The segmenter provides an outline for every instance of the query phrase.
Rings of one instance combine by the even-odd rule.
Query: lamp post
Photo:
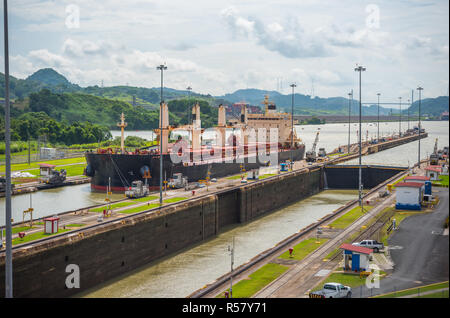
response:
[[[12,237],[11,214],[11,168],[10,145],[10,110],[9,87],[9,57],[8,34],[8,23],[7,0],[4,0],[4,43],[5,61],[4,59],[5,67],[5,177],[6,181],[5,196],[5,234],[6,238],[5,255],[5,298],[13,298],[12,253]]]
[[[163,130],[162,126],[163,116],[162,117],[163,105],[164,102],[163,97],[163,71],[168,69],[167,68],[166,66],[161,64],[160,66],[157,66],[157,70],[161,70],[161,89],[160,100],[161,98],[160,107],[160,206],[162,206],[163,200],[163,196],[162,192],[163,186],[163,177],[162,179],[163,171],[163,141],[162,143],[163,135]]]
[[[363,71],[367,71],[365,70],[367,69],[361,66],[359,66],[354,70],[359,73],[359,125],[359,132],[358,136],[359,140],[358,139],[359,145],[359,204],[362,211],[362,173],[361,160],[362,146],[361,142],[362,128],[362,109],[361,88],[361,75]]]
[[[291,167],[293,167],[293,143],[294,125],[294,89],[297,85],[294,83],[289,86],[292,87],[292,96],[291,115],[291,155],[290,153],[291,161]]]
[[[380,138],[379,134],[379,130],[380,118],[379,119],[380,111],[380,95],[382,94],[378,93],[377,92],[378,102],[377,121],[377,143],[379,143]]]
[[[419,133],[418,138],[419,136],[418,145],[418,168],[420,168],[420,143],[421,125],[421,92],[423,89],[423,88],[419,86],[417,89],[419,92],[419,127]]]
[[[190,108],[189,104],[190,106],[191,92],[192,89],[189,85],[186,89],[188,90],[189,99],[188,100],[188,105],[187,109],[188,115],[187,113],[188,117],[187,115],[188,119],[188,123],[187,123],[189,126],[190,122]]]
[[[232,296],[232,280],[233,274],[234,256],[235,243],[235,239],[233,236],[232,245],[233,246],[228,246],[228,251],[230,252],[231,260],[231,264],[230,281],[230,290],[229,294],[230,298],[234,298]]]
[[[410,105],[411,107],[410,99],[408,99],[408,103],[407,116],[407,122],[408,132],[410,128],[410,124],[409,120],[410,121],[409,117]]]
[[[399,97],[400,112],[399,123],[399,137],[401,137],[401,122],[402,116],[401,105],[402,97]]]
[[[348,92],[349,98],[349,117],[348,138],[348,151],[346,152],[350,153],[350,143],[351,145],[350,139],[350,135],[351,117],[351,107],[353,99],[353,88],[352,90],[349,94]]]

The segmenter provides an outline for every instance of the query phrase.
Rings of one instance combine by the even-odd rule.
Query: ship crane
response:
[[[309,162],[314,162],[316,159],[316,154],[315,150],[319,139],[319,135],[320,131],[317,131],[314,143],[313,144],[311,151],[306,152],[306,161]]]

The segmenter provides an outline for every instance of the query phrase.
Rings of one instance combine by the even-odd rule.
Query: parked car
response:
[[[309,294],[309,298],[351,298],[352,292],[351,288],[349,286],[345,286],[339,283],[336,283],[332,282],[330,283],[325,283],[321,291],[312,292]]]
[[[373,249],[373,251],[377,253],[378,252],[384,248],[384,244],[376,241],[377,240],[364,240],[358,243],[352,243],[352,245],[364,247]]]

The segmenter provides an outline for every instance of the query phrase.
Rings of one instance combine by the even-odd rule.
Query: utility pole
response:
[[[8,34],[8,23],[7,0],[4,0],[4,48],[5,56],[4,54],[5,62],[5,177],[6,181],[5,196],[5,234],[6,238],[5,251],[5,298],[13,298],[12,253],[12,236],[11,213],[11,167],[10,144],[10,111],[9,88],[9,57]]]
[[[402,104],[401,103],[402,97],[399,97],[400,112],[399,125],[399,137],[401,137],[401,121],[402,117],[401,106]]]
[[[380,112],[380,95],[382,94],[378,93],[377,92],[378,102],[378,107],[377,122],[378,120],[377,125],[377,142],[378,144],[380,139],[379,132],[380,118],[379,120]]]
[[[358,134],[359,142],[359,204],[362,210],[363,206],[362,205],[362,171],[361,160],[362,146],[361,142],[362,128],[362,108],[361,87],[361,73],[367,69],[361,66],[359,66],[354,70],[359,73],[359,100],[360,98],[359,105],[359,136]]]
[[[293,144],[294,126],[294,89],[297,85],[294,83],[289,86],[292,87],[292,98],[291,117],[291,155],[290,153],[291,161],[291,167],[293,167],[293,152],[292,154],[293,148]]]
[[[353,99],[353,88],[349,94],[348,92],[349,98],[349,118],[348,125],[349,123],[348,132],[348,153],[350,153],[350,148],[351,144],[350,139],[350,135],[351,117],[351,107]]]
[[[418,138],[419,136],[418,145],[418,168],[420,168],[420,144],[421,124],[421,92],[423,89],[423,88],[419,86],[417,89],[419,92],[419,127],[419,133]]]
[[[228,246],[228,251],[230,252],[231,260],[231,264],[230,281],[230,288],[229,295],[231,299],[232,297],[232,280],[233,274],[234,256],[235,242],[235,238],[233,237],[232,243],[232,247]]]
[[[163,171],[163,141],[162,143],[163,135],[163,131],[162,124],[163,118],[162,114],[163,108],[164,99],[163,101],[163,71],[168,69],[167,68],[166,66],[161,64],[160,66],[157,66],[157,70],[161,70],[161,93],[160,98],[161,96],[160,109],[160,174],[160,206],[162,206],[163,200],[163,196],[162,192],[163,186],[163,177],[162,179]]]

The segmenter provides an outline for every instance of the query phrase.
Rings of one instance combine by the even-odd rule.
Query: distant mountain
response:
[[[67,85],[68,86],[72,85],[65,77],[57,72],[51,68],[45,68],[37,71],[28,77],[27,78],[26,80],[30,81],[29,80],[53,86],[63,85]]]
[[[423,99],[421,102],[421,113],[422,115],[431,117],[440,116],[443,111],[449,111],[449,96],[439,96],[441,97]],[[419,114],[419,101],[415,101],[411,106],[410,110],[410,114]],[[401,112],[407,114],[407,109],[406,111]]]
[[[348,109],[349,101],[347,98],[339,97],[324,98],[316,97],[312,98],[308,95],[294,94],[294,110],[296,114],[309,115],[348,115]],[[223,98],[232,102],[246,102],[252,105],[261,106],[265,95],[269,95],[269,100],[275,103],[279,109],[289,112],[291,112],[292,98],[292,94],[284,95],[276,91],[271,91],[255,89],[241,89],[233,93],[222,96],[218,96],[218,98]],[[362,111],[363,115],[377,115],[378,109],[376,105],[372,105],[370,106],[363,106]],[[358,101],[354,100],[351,104],[351,111],[353,115],[359,112],[359,105]],[[380,107],[380,115],[389,115],[390,109]]]
[[[54,93],[81,93],[124,102],[133,106],[141,106],[150,110],[157,110],[160,100],[160,87],[151,88],[127,86],[115,86],[109,87],[89,86],[84,88],[70,82],[62,75],[50,68],[46,68],[37,71],[25,79],[20,79],[10,76],[10,95],[12,99],[26,99],[30,94],[38,92],[45,88]],[[252,105],[263,107],[262,103],[265,95],[269,95],[269,100],[275,103],[280,110],[291,112],[292,95],[284,95],[276,91],[261,90],[253,88],[249,89],[242,89],[220,96],[206,95],[164,87],[164,99],[168,101],[188,97],[195,98],[207,101],[212,107],[221,104],[230,104],[238,102],[246,102]],[[294,94],[295,113],[303,115],[348,115],[349,99],[342,97],[323,98],[300,94]],[[422,100],[422,114],[437,117],[444,111],[448,109],[448,96],[439,97]],[[362,115],[376,115],[378,111],[377,105],[363,105]],[[359,114],[359,105],[357,100],[353,100],[350,113]],[[0,73],[0,98],[4,96],[4,75]],[[410,114],[418,114],[418,100],[411,106]],[[391,108],[380,107],[380,115],[390,115]],[[407,113],[406,107],[402,112]]]

